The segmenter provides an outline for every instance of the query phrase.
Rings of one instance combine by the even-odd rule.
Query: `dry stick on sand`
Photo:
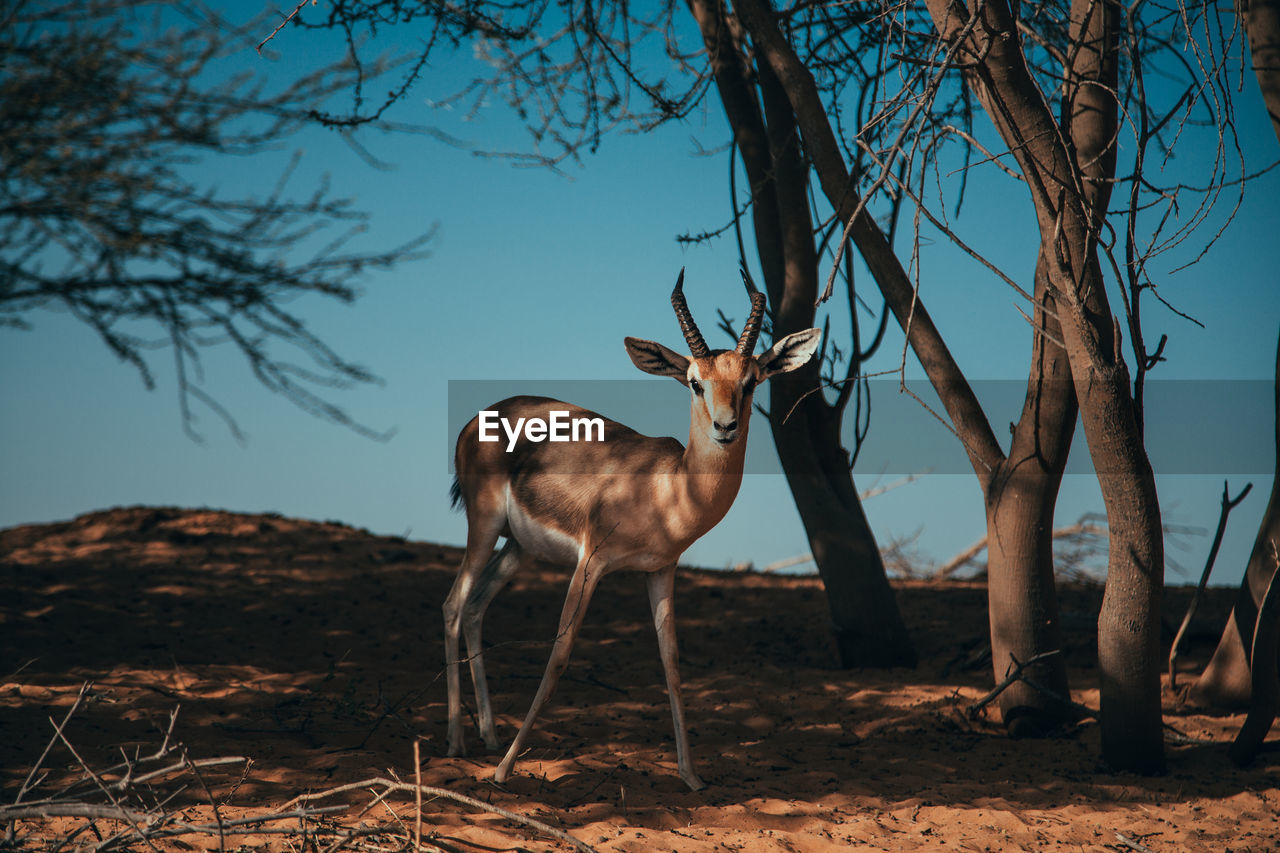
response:
[[[1179,646],[1201,600],[1217,556],[1224,535],[1229,513],[1249,494],[1253,483],[1248,483],[1236,498],[1230,499],[1228,481],[1224,480],[1220,514],[1214,538],[1197,588],[1189,604],[1181,624],[1172,642],[1168,662],[1169,687],[1171,691],[1176,690],[1176,665]]]
[[[1137,853],[1156,853],[1152,849],[1141,843],[1132,839],[1120,832],[1116,832],[1115,836],[1118,842],[1125,847],[1132,850],[1137,851]]]
[[[415,851],[421,848],[422,800],[420,745],[420,740],[415,739],[414,745],[415,799],[415,828],[414,833]]]
[[[1058,701],[1075,711],[1082,718],[1096,718],[1096,712],[1086,706],[1081,705],[1046,688],[1026,676],[1024,670],[1045,659],[1061,654],[1061,650],[1056,649],[1038,654],[1024,662],[1020,662],[1011,654],[1011,664],[1004,679],[983,697],[968,707],[967,712],[970,720],[975,719],[992,702],[1011,685],[1018,681],[1023,681],[1033,688]]]
[[[966,709],[970,719],[974,719],[1005,690],[1017,681],[1022,681],[1035,690],[1065,706],[1075,713],[1078,720],[1097,719],[1098,712],[1087,706],[1071,700],[1069,696],[1064,696],[1029,677],[1025,673],[1026,669],[1047,658],[1061,654],[1061,650],[1057,649],[1038,654],[1024,662],[1020,662],[1014,655],[1010,654],[1011,664],[1004,679],[986,695]]]
[[[361,790],[382,787],[387,793],[395,792],[413,793],[417,796],[426,795],[436,798],[447,799],[496,815],[569,844],[583,853],[595,853],[594,848],[566,833],[535,819],[524,816],[474,798],[442,788],[406,783],[381,777],[377,777],[350,783],[319,792],[300,795],[281,807],[287,809],[293,806],[331,797],[354,790]]]
[[[61,731],[67,724],[78,709],[91,686],[91,682],[83,682],[76,698],[60,724],[54,724],[55,732],[46,745],[44,750],[29,772],[15,799],[15,804],[21,801],[24,795],[30,791],[38,782],[34,780],[50,751],[58,741]]]
[[[1061,654],[1059,649],[1034,656],[1025,662],[1020,662],[1011,654],[1011,665],[1004,679],[983,697],[966,709],[969,719],[973,720],[1006,689],[1017,681],[1022,681],[1035,690],[1065,705],[1074,712],[1079,720],[1098,718],[1098,712],[1088,706],[1076,702],[1039,683],[1025,674],[1026,668],[1052,655]],[[1280,682],[1275,682],[1277,689],[1271,695],[1276,698],[1258,712],[1259,720],[1250,731],[1250,738],[1255,738],[1259,744],[1265,736],[1276,713],[1280,711]],[[1184,734],[1165,722],[1163,729],[1172,733],[1171,737],[1178,743],[1210,745],[1217,741],[1195,739]],[[1280,585],[1273,583],[1269,590],[1274,589],[1272,616],[1274,637],[1279,632],[1275,620],[1280,619]],[[1241,750],[1239,754],[1243,756],[1245,747],[1239,746],[1244,735],[1244,729],[1231,749]],[[1231,754],[1238,764],[1247,763],[1256,752],[1256,748],[1244,761]],[[1266,718],[1266,728],[1262,727],[1263,715],[1268,708],[1272,710],[1271,716]],[[1273,655],[1271,659],[1274,664],[1277,656]]]
[[[283,835],[315,840],[322,835],[338,836],[325,852],[333,853],[357,837],[389,834],[386,826],[330,826],[313,823],[316,818],[349,811],[350,804],[310,807],[308,803],[355,789],[384,788],[375,798],[374,805],[393,793],[414,793],[418,812],[412,832],[403,826],[406,846],[411,843],[421,850],[421,804],[423,795],[458,802],[497,816],[563,842],[584,853],[596,853],[592,847],[545,823],[449,790],[378,777],[299,797],[270,812],[233,819],[224,817],[199,769],[249,761],[239,756],[191,760],[183,744],[172,738],[178,710],[173,710],[161,745],[153,754],[131,758],[103,770],[94,770],[73,746],[65,730],[90,691],[91,683],[85,683],[61,723],[49,719],[55,731],[19,790],[13,804],[0,806],[0,823],[7,824],[7,844],[16,842],[16,821],[46,821],[55,817],[85,818],[91,827],[96,821],[115,821],[126,826],[93,845],[98,851],[142,842],[155,851],[154,840],[185,835],[217,835],[220,849],[225,849],[226,837],[246,835]],[[138,794],[137,786],[179,772],[193,776],[208,798],[214,814],[212,822],[192,823],[164,808],[167,799],[148,789],[151,806],[137,807],[128,800]],[[59,743],[71,753],[82,771],[82,777],[53,794],[27,802],[21,802],[48,777],[40,771],[51,752]],[[176,752],[183,760],[155,769],[144,768],[147,763],[161,760]],[[415,743],[415,781],[421,783],[420,748]],[[297,827],[266,826],[284,821],[298,821]],[[94,783],[82,793],[76,792],[87,779]],[[118,774],[119,780],[106,781]]]

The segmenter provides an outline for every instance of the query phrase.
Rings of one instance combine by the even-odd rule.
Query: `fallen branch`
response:
[[[727,565],[730,571],[743,572],[757,571],[763,573],[771,573],[795,566],[813,562],[814,558],[812,553],[804,553],[796,556],[785,558],[757,568],[752,561],[745,561]],[[921,475],[910,474],[892,482],[880,486],[876,486],[859,493],[859,500],[864,501],[914,482]]]
[[[1088,717],[1096,714],[1083,706],[1078,706],[1068,698],[1062,697],[1027,678],[1024,674],[1025,669],[1053,656],[1061,654],[1061,650],[1054,650],[1038,654],[1024,662],[1019,661],[1010,653],[1011,664],[1004,679],[979,700],[968,707],[967,713],[970,720],[976,719],[986,707],[998,698],[1002,693],[1016,682],[1021,681],[1070,707],[1083,709],[1088,712]]]
[[[324,791],[300,795],[287,803],[281,808],[289,808],[293,806],[331,797],[354,790],[362,790],[374,788],[384,788],[386,793],[397,792],[450,800],[496,815],[569,844],[584,853],[595,853],[594,848],[566,833],[540,821],[447,789],[403,782],[382,777],[376,777],[342,785]]]
[[[798,565],[802,565],[813,561],[813,555],[811,553],[807,553],[776,561],[754,570],[764,573],[769,573],[792,567]],[[753,564],[749,562],[735,565],[734,569],[738,571],[749,571],[753,570]]]
[[[233,836],[278,835],[302,837],[302,847],[334,853],[357,838],[381,835],[418,850],[431,839],[424,837],[421,807],[423,796],[457,802],[496,816],[566,844],[583,853],[596,853],[589,845],[543,822],[446,789],[421,785],[420,750],[415,742],[415,785],[395,779],[373,778],[316,793],[304,794],[275,809],[233,818],[224,815],[201,769],[240,763],[251,764],[243,757],[190,759],[183,744],[173,737],[178,709],[173,710],[160,747],[149,755],[129,757],[105,769],[94,769],[70,740],[67,727],[91,689],[86,682],[61,722],[49,719],[55,732],[25,779],[12,804],[0,806],[0,823],[7,824],[5,846],[19,846],[16,832],[19,821],[37,822],[66,817],[86,821],[55,842],[50,849],[58,850],[87,829],[97,835],[94,852],[145,845],[159,853],[154,841],[188,835],[217,836],[219,849],[226,849],[226,839]],[[417,812],[412,828],[397,819],[402,835],[393,824],[351,826],[319,819],[351,811],[353,804],[311,805],[316,802],[351,790],[383,789],[355,820],[393,793],[413,793]],[[59,745],[73,757],[81,772],[61,789],[23,802],[50,777],[40,770]],[[203,793],[213,820],[194,820],[166,806],[179,792],[193,789]],[[172,791],[154,788],[156,781],[167,781]],[[180,761],[165,760],[175,753],[182,757]],[[113,822],[114,826],[99,828],[99,822]],[[328,847],[315,843],[323,837]]]
[[[67,724],[78,709],[91,686],[91,682],[84,682],[81,687],[71,707],[65,715],[61,724],[55,724],[55,734],[50,738],[43,751],[29,772],[15,799],[15,803],[21,801],[25,794],[38,784],[35,780],[36,775],[47,757],[50,751],[57,743],[62,730]]]
[[[1156,853],[1152,849],[1120,832],[1116,832],[1115,837],[1122,845],[1139,853]]]

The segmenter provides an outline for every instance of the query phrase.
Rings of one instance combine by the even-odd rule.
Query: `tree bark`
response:
[[[819,367],[815,362],[796,375],[770,383],[770,423],[781,462],[826,590],[841,666],[916,666],[917,656],[889,584],[880,553],[860,503],[840,437],[840,414],[822,397]],[[698,23],[709,54],[716,85],[748,177],[752,195],[752,222],[769,301],[775,338],[813,326],[818,264],[807,200],[807,168],[800,153],[794,119],[787,104],[767,87],[777,85],[771,77],[756,79],[741,49],[738,27],[721,0],[690,0],[689,7]]]
[[[1258,614],[1266,591],[1276,570],[1276,549],[1280,548],[1280,343],[1278,343],[1276,364],[1275,407],[1276,473],[1267,507],[1253,546],[1243,579],[1225,629],[1213,656],[1189,694],[1191,702],[1232,710],[1247,707],[1252,699],[1251,654]]]
[[[988,537],[988,581],[989,617],[994,675],[998,683],[1015,658],[1024,662],[1043,652],[1063,649],[1053,568],[1052,533],[1054,510],[1078,414],[1067,355],[1046,334],[1034,335],[1030,374],[1022,415],[1014,430],[1009,456],[998,466],[984,491]],[[1020,680],[1000,694],[1000,708],[1006,728],[1015,737],[1040,735],[1070,720],[1070,708]],[[1070,697],[1064,654],[1041,660],[1028,674],[1059,696]],[[1037,326],[1056,338],[1060,333],[1056,319],[1044,310],[1045,302],[1053,310],[1042,261],[1036,270]]]
[[[1238,0],[1237,7],[1243,21],[1250,48],[1251,59],[1273,130],[1280,141],[1280,0]]]

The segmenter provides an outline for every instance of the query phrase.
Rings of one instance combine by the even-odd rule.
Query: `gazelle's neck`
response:
[[[724,517],[737,495],[743,477],[748,426],[744,423],[734,441],[728,445],[719,445],[696,420],[691,426],[690,435],[678,469],[683,490],[690,506],[706,518],[700,526],[706,532]]]

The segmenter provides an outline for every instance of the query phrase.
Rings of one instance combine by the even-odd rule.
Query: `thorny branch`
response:
[[[1026,670],[1047,659],[1061,654],[1061,650],[1056,649],[1036,655],[1023,663],[1011,654],[1011,662],[1004,679],[985,695],[968,707],[967,712],[969,719],[975,719],[1008,688],[1018,681],[1022,681],[1072,709],[1075,714],[1082,718],[1097,717],[1097,712],[1074,702],[1068,697],[1060,696],[1039,685],[1026,675]]]
[[[246,32],[201,3],[163,4],[147,0],[64,0],[58,3],[14,4],[0,19],[0,55],[5,56],[0,95],[0,326],[24,329],[40,311],[65,312],[93,330],[109,352],[136,370],[148,390],[158,384],[154,353],[167,350],[172,358],[183,429],[199,440],[197,406],[214,414],[238,439],[241,433],[231,413],[205,386],[202,353],[219,346],[235,351],[262,384],[311,414],[377,437],[328,397],[334,391],[380,381],[374,373],[344,357],[307,325],[295,303],[304,296],[353,303],[362,274],[422,257],[430,230],[393,247],[370,251],[352,248],[369,219],[347,199],[333,197],[324,177],[299,192],[300,153],[284,165],[273,185],[228,191],[212,180],[240,158],[278,149],[311,123],[311,111],[346,94],[358,77],[375,78],[396,69],[398,60],[384,58],[355,67],[349,59],[316,69],[281,87],[260,72],[234,74],[223,60],[252,44]],[[358,154],[367,154],[353,135],[343,134]],[[431,129],[404,125],[396,130],[429,133]]]
[[[336,850],[358,837],[396,838],[419,849],[422,841],[430,841],[435,833],[422,834],[422,798],[451,801],[498,816],[529,831],[569,844],[583,853],[591,853],[593,848],[563,831],[538,820],[447,789],[377,777],[299,796],[277,808],[238,817],[225,816],[200,770],[253,763],[241,755],[192,760],[181,742],[173,738],[178,712],[175,707],[159,748],[147,755],[125,756],[123,761],[105,768],[93,768],[73,745],[66,730],[92,688],[86,682],[61,722],[49,721],[55,731],[45,749],[37,759],[12,804],[0,806],[0,822],[6,825],[6,844],[15,846],[26,832],[38,832],[43,842],[57,841],[40,828],[53,818],[71,818],[85,821],[67,832],[63,844],[90,827],[98,838],[94,851],[121,849],[140,843],[154,849],[155,840],[195,835],[217,836],[221,848],[228,837],[271,835],[333,840],[327,849]],[[417,805],[413,830],[407,827],[393,811],[396,825],[343,822],[339,817],[357,804],[312,805],[357,791],[370,791],[375,800],[355,817],[355,821],[393,794],[412,794]],[[43,767],[59,744],[73,759],[80,776],[35,799],[25,799],[49,780]],[[190,788],[190,779],[196,782],[215,818],[211,821],[189,818],[186,812],[165,807],[178,791]],[[161,764],[175,755],[181,760]]]
[[[502,100],[527,127],[530,148],[487,153],[552,168],[596,149],[610,130],[643,132],[704,108],[715,59],[686,19],[687,5],[670,0],[643,7],[594,1],[564,5],[530,0],[409,5],[381,0],[336,0],[323,12],[300,11],[294,21],[299,27],[340,31],[354,55],[371,52],[390,28],[413,28],[422,45],[417,61],[456,57],[469,44],[479,59],[472,79],[454,91],[430,92],[429,103],[475,111]],[[1026,181],[1010,151],[988,130],[974,129],[972,92],[964,79],[980,73],[981,49],[939,38],[924,4],[769,4],[768,13],[814,81],[849,169],[849,188],[879,220],[892,220],[905,195],[917,211],[906,265],[919,282],[922,255],[934,236],[921,221],[961,244],[999,277],[988,221],[975,222],[965,234],[952,220],[962,205],[970,176]],[[1142,330],[1141,296],[1147,293],[1185,317],[1157,287],[1156,258],[1178,248],[1202,255],[1235,215],[1246,178],[1230,99],[1231,71],[1238,63],[1238,31],[1210,6],[1156,0],[1124,7],[1119,90],[1122,124],[1105,150],[1121,153],[1113,210],[1103,211],[1097,239],[1126,309],[1129,340],[1137,360],[1133,392],[1140,405],[1144,376],[1162,357],[1161,349],[1147,350]],[[1081,45],[1073,42],[1068,9],[1062,3],[1016,3],[1018,45],[1041,93],[1063,110],[1079,84],[1071,69]],[[716,11],[753,75],[759,49],[741,23],[739,4],[726,2]],[[1211,142],[1191,173],[1173,167],[1172,152],[1182,137],[1207,127]],[[831,269],[838,270],[847,241],[836,239],[845,222],[814,235],[820,245],[834,247]],[[734,193],[732,232],[748,204]],[[373,119],[357,109],[334,126]],[[403,99],[420,80],[396,90],[394,100]],[[959,29],[970,29],[983,17],[975,12]],[[721,229],[692,239],[713,239],[731,229]],[[275,40],[279,49],[296,49],[294,41]],[[1195,246],[1187,242],[1199,232],[1207,236]],[[831,222],[828,210],[814,221]],[[974,30],[974,45],[987,38]]]

